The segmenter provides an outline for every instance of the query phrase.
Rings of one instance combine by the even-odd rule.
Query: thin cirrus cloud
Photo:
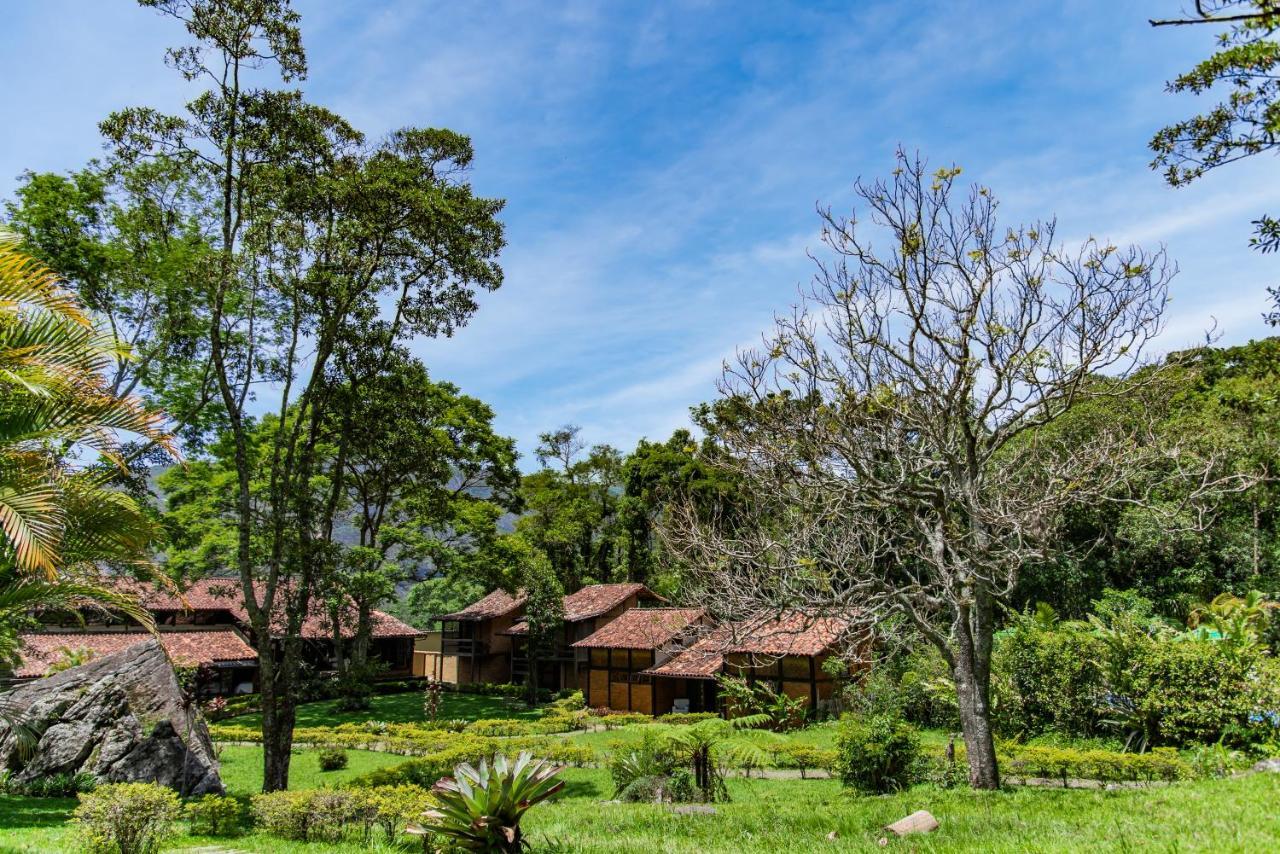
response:
[[[896,146],[965,168],[964,177],[992,186],[1010,223],[1057,215],[1060,234],[1164,246],[1180,267],[1162,348],[1196,343],[1216,317],[1224,344],[1262,335],[1271,260],[1247,250],[1249,221],[1273,205],[1270,162],[1245,163],[1175,192],[1148,168],[1147,141],[1157,127],[1196,108],[1195,101],[1164,94],[1163,82],[1212,49],[1212,33],[1198,28],[1151,30],[1145,19],[1170,11],[1165,0],[875,1],[856,3],[605,2],[452,4],[414,0],[296,0],[312,65],[306,93],[375,136],[404,125],[446,126],[471,135],[478,149],[473,179],[479,193],[507,198],[506,282],[454,338],[413,344],[435,374],[492,403],[501,429],[517,437],[529,463],[537,433],[569,420],[582,424],[587,440],[629,447],[642,436],[660,440],[687,421],[687,407],[714,396],[720,362],[756,340],[814,271],[806,252],[820,249],[816,203],[850,211],[853,180],[887,175]],[[187,92],[161,65],[162,48],[180,38],[176,25],[127,4],[63,0],[23,7],[0,39],[9,61],[45,69],[25,86],[0,90],[0,106],[38,115],[33,132],[0,139],[0,196],[21,168],[72,169],[100,150],[93,128],[104,113],[133,102],[173,109]],[[51,66],[38,60],[54,51],[64,60]]]

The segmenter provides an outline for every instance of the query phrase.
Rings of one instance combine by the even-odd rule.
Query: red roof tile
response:
[[[816,656],[825,652],[849,630],[850,620],[834,617],[812,616],[796,612],[772,618],[765,618],[729,626],[725,652],[783,656]]]
[[[632,595],[638,595],[641,600],[664,602],[667,601],[646,588],[642,583],[619,583],[590,585],[564,597],[565,622],[577,622],[604,614],[621,604]]]
[[[523,594],[515,597],[505,591],[498,589],[459,611],[437,617],[440,621],[479,621],[498,618],[508,614],[524,605],[526,598]]]
[[[753,654],[767,656],[816,656],[827,652],[849,629],[850,621],[833,617],[815,617],[796,612],[777,617],[760,619],[719,627],[684,651],[665,662],[642,672],[656,676],[711,679],[720,673],[725,654]]]
[[[699,608],[632,608],[582,640],[571,645],[580,648],[659,649],[676,638],[691,624],[695,623],[703,617],[704,611]]]
[[[563,602],[565,623],[571,623],[583,621],[604,614],[625,602],[631,595],[638,594],[638,600],[664,602],[668,601],[647,589],[643,584],[634,583],[590,585],[582,588],[574,594],[566,595]],[[512,636],[525,636],[528,632],[527,622],[522,618],[500,634]]]
[[[674,678],[712,679],[720,673],[723,663],[722,641],[713,634],[705,637],[661,664],[641,672],[649,675]]]
[[[153,611],[193,612],[198,611],[226,611],[235,622],[247,625],[250,619],[244,604],[239,580],[234,578],[208,578],[192,582],[180,593],[154,584],[138,582],[121,582],[120,584],[140,596],[144,606]],[[331,639],[333,634],[331,621],[325,609],[313,599],[309,611],[301,627],[300,636],[310,639]],[[373,636],[377,638],[416,637],[426,634],[383,612],[373,610]],[[342,616],[344,638],[354,635],[355,614],[354,607],[349,606]],[[282,591],[277,593],[277,615],[274,621],[276,632],[283,634],[284,629]],[[261,597],[263,586],[259,583],[254,586]]]
[[[143,631],[90,632],[36,632],[19,634],[21,661],[14,674],[19,677],[34,677],[46,675],[50,665],[64,657],[63,650],[90,650],[95,658],[118,652],[149,640],[153,635]],[[258,655],[234,629],[211,629],[184,631],[162,631],[159,638],[174,663],[187,666],[234,661],[256,661]]]

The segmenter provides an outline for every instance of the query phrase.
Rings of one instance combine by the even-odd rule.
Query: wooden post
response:
[[[809,656],[810,684],[810,695],[811,699],[810,714],[816,718],[818,706],[817,671],[816,656]]]

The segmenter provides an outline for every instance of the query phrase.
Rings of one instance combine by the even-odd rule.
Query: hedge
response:
[[[1034,777],[1059,780],[1067,787],[1070,779],[1086,779],[1104,782],[1136,782],[1171,781],[1193,777],[1192,767],[1171,748],[1157,748],[1147,753],[1122,753],[1100,750],[1077,750],[1068,748],[1030,746],[1020,748],[1014,754],[998,757],[1003,772],[1010,777],[1024,780]]]

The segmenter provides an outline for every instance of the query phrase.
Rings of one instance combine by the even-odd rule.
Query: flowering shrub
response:
[[[86,850],[100,854],[154,854],[174,834],[174,821],[180,816],[181,805],[176,792],[166,787],[142,783],[122,783],[99,786],[93,792],[82,795],[73,816]]]
[[[273,835],[290,840],[332,842],[341,839],[346,827],[359,817],[359,802],[356,794],[345,790],[318,789],[307,791],[279,791],[253,796],[252,809],[257,827]]]

